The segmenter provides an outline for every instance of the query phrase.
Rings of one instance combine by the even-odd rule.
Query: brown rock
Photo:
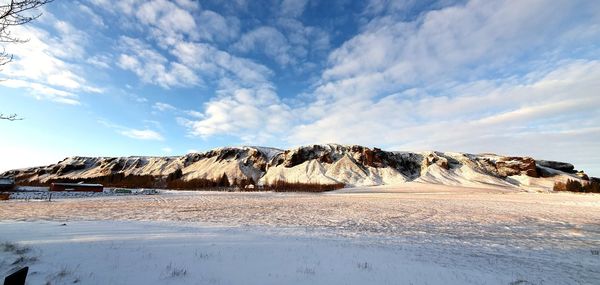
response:
[[[524,174],[531,177],[539,177],[539,175],[536,168],[536,164],[535,160],[529,157],[504,157],[496,162],[496,167],[499,175],[504,177],[509,176]]]

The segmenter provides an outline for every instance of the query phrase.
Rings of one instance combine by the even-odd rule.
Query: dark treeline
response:
[[[260,186],[256,186],[252,178],[239,180],[234,179],[233,183],[229,183],[225,175],[221,179],[215,180],[197,178],[184,181],[180,179],[174,180],[167,183],[167,189],[188,190],[230,188],[235,188],[241,191],[264,191],[287,192],[322,192],[335,190],[345,187],[344,183],[332,184],[304,183],[278,181],[273,183]],[[250,185],[254,185],[251,187],[246,187]]]
[[[584,182],[583,184],[576,180],[569,179],[565,182],[556,182],[553,187],[554,191],[568,191],[572,192],[595,193],[600,193],[600,182],[596,180],[593,180],[589,182]]]
[[[18,185],[25,186],[50,186],[51,183],[88,183],[101,184],[106,187],[139,188],[179,189],[184,190],[215,188],[225,188],[234,186],[238,186],[242,188],[249,184],[254,184],[253,179],[243,179],[239,182],[235,178],[232,184],[225,173],[217,180],[199,178],[186,181],[182,180],[181,170],[178,170],[165,177],[160,177],[149,175],[126,175],[122,173],[118,173],[102,176],[87,178],[64,178],[52,179],[42,183],[38,181],[27,182],[19,180]]]
[[[287,192],[324,192],[344,188],[345,184],[342,183],[330,184],[288,182],[280,180],[260,186],[257,186],[255,181],[251,178],[237,179],[230,180],[224,172],[221,177],[217,179],[195,178],[187,180],[183,180],[181,171],[179,170],[163,177],[158,177],[150,175],[127,175],[119,173],[96,177],[75,179],[67,178],[52,179],[44,183],[37,181],[30,182],[20,181],[16,184],[23,186],[48,186],[52,183],[56,182],[69,183],[88,183],[101,184],[106,187],[139,188],[152,188],[182,190],[213,190],[234,189],[242,191],[264,191]]]
[[[245,189],[249,185],[255,185],[254,181],[251,177],[249,178],[240,179],[234,178],[231,183],[228,177],[225,173],[218,179],[195,178],[187,180],[183,180],[180,178],[174,179],[167,181],[166,188],[170,189],[185,190],[192,190],[218,188],[236,188]]]
[[[263,185],[262,188],[267,191],[284,192],[321,192],[330,191],[343,188],[346,186],[342,183],[328,184],[310,183],[288,182],[281,180],[279,180],[274,182]]]

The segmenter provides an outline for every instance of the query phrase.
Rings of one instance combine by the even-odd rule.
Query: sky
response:
[[[321,143],[357,144],[389,150],[431,150],[528,156],[540,159],[567,161],[595,176],[600,174],[600,1],[574,0],[540,1],[471,0],[467,1],[324,0],[206,1],[178,0],[65,1],[57,0],[41,8],[42,16],[33,23],[13,28],[12,33],[28,42],[3,45],[15,60],[0,69],[0,113],[20,115],[23,121],[0,121],[0,170],[54,163],[68,156],[180,155],[225,146],[255,145],[285,148]]]

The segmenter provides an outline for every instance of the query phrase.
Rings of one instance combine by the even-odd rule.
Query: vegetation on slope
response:
[[[278,192],[321,192],[330,191],[343,188],[346,186],[342,183],[328,184],[310,183],[288,182],[281,180],[279,180],[272,183],[267,184],[263,186],[263,189]]]
[[[594,180],[588,182],[584,182],[583,184],[576,180],[569,179],[565,182],[555,182],[553,189],[555,191],[568,191],[572,192],[595,193],[600,193],[600,181]]]

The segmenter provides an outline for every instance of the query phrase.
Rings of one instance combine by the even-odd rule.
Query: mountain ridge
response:
[[[225,173],[231,184],[242,180],[262,184],[268,184],[280,181],[304,183],[329,184],[343,183],[348,186],[362,186],[393,185],[412,181],[427,183],[473,187],[509,187],[530,190],[550,190],[555,182],[570,179],[582,181],[590,180],[585,173],[576,171],[571,163],[533,159],[532,157],[506,156],[487,153],[477,154],[454,152],[424,151],[420,152],[400,151],[388,151],[356,145],[324,144],[315,144],[288,149],[254,146],[224,147],[196,153],[190,153],[180,156],[84,157],[80,156],[68,157],[55,164],[7,171],[3,175],[14,176],[17,183],[30,185],[47,183],[59,180],[79,180],[102,179],[106,181],[121,181],[133,177],[149,177],[153,180],[164,182],[175,179],[186,181],[197,179],[219,180]]]

